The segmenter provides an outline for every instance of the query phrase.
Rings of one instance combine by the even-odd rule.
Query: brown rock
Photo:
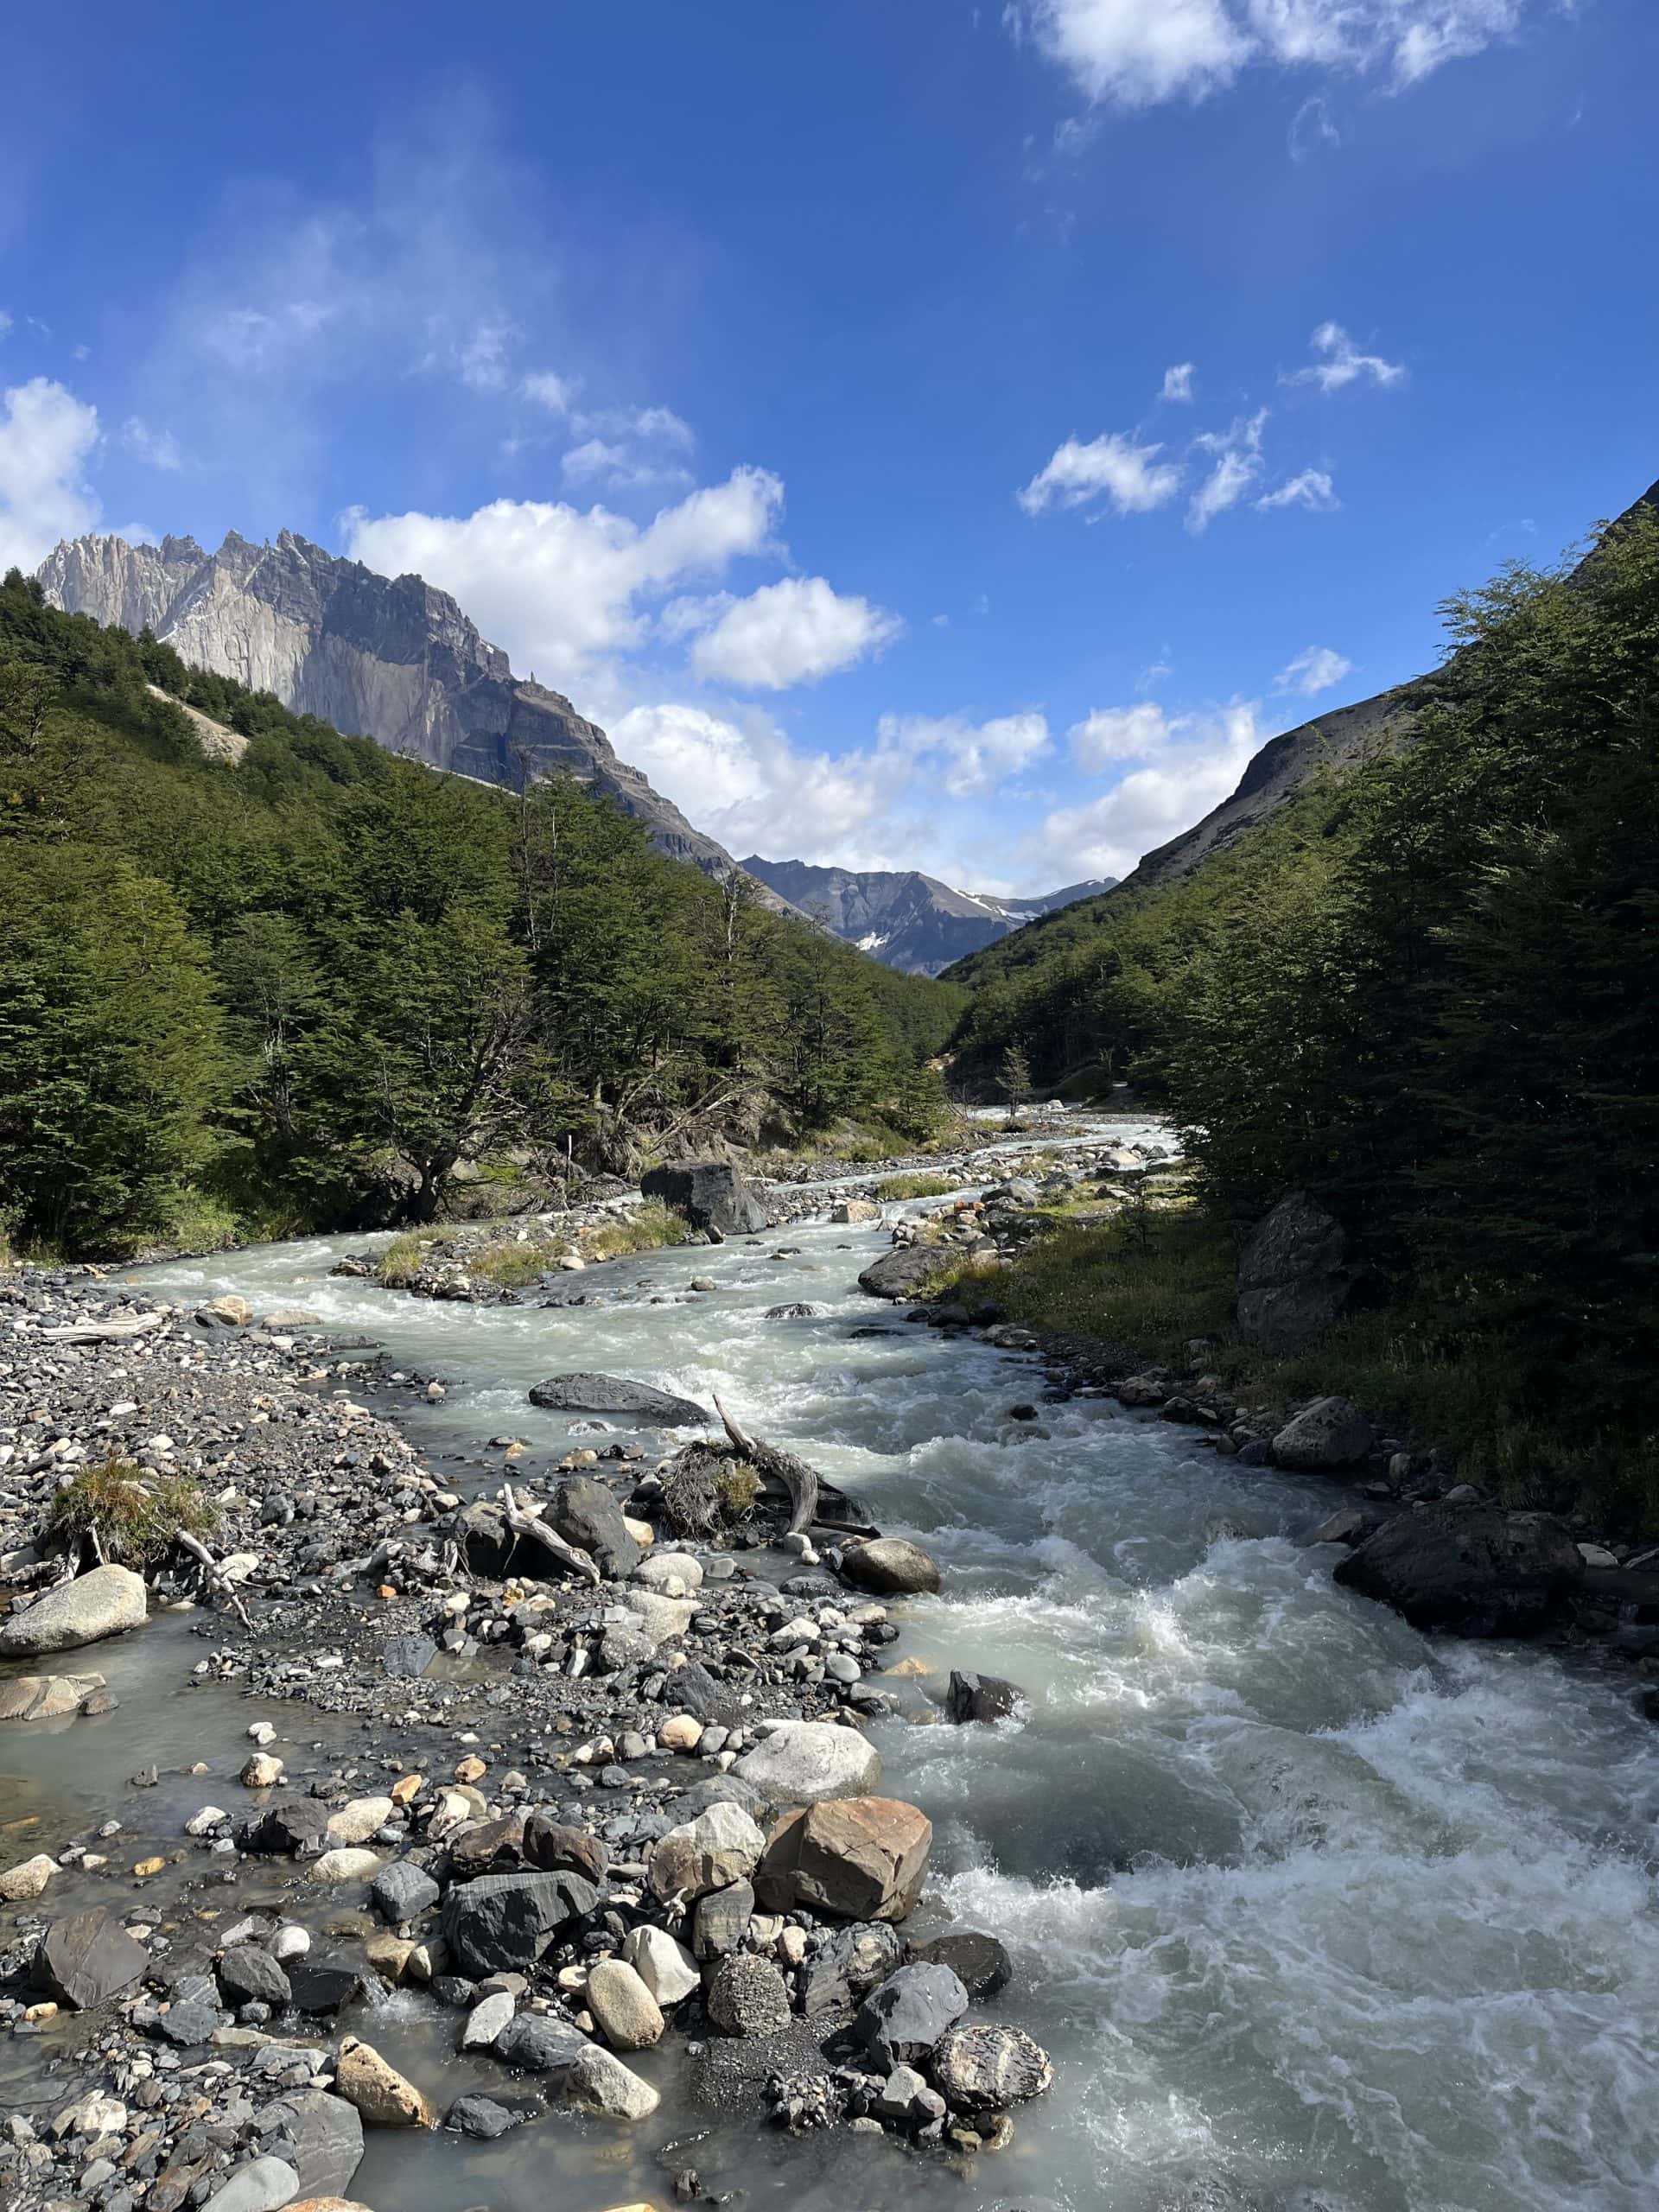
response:
[[[932,1824],[915,1806],[876,1796],[824,1802],[786,1815],[771,1832],[755,1877],[756,1898],[762,1910],[777,1912],[804,1909],[858,1921],[901,1921],[916,1904],[931,1851]]]

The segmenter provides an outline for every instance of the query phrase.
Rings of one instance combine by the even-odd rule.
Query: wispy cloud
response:
[[[1032,517],[1055,506],[1071,510],[1105,501],[1120,515],[1150,512],[1171,500],[1179,489],[1183,473],[1179,464],[1158,459],[1164,448],[1160,443],[1138,444],[1131,435],[1105,434],[1086,442],[1070,436],[1055,451],[1045,467],[1018,494],[1020,505]]]
[[[1354,663],[1332,648],[1310,646],[1292,658],[1275,680],[1274,690],[1311,697],[1339,683],[1352,671]]]
[[[1263,469],[1262,437],[1268,410],[1263,408],[1249,416],[1237,418],[1226,432],[1204,434],[1194,442],[1198,449],[1213,457],[1213,466],[1189,503],[1187,529],[1200,535],[1214,518],[1240,502],[1259,481]]]
[[[1362,352],[1344,327],[1335,321],[1325,321],[1314,331],[1310,343],[1316,359],[1285,379],[1290,384],[1312,385],[1326,394],[1340,391],[1357,383],[1369,382],[1384,389],[1404,382],[1407,373],[1404,365],[1389,361],[1378,354]]]
[[[1194,399],[1195,364],[1189,362],[1170,366],[1166,371],[1160,394],[1160,401],[1166,404],[1188,404]]]

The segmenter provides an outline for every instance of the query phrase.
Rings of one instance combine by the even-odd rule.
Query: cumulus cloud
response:
[[[692,664],[698,676],[750,689],[780,690],[800,682],[812,683],[879,652],[902,632],[900,620],[861,596],[837,594],[823,577],[790,578],[760,588],[747,597],[727,604],[692,647]],[[671,624],[685,620],[684,601],[669,617]]]
[[[1260,512],[1298,507],[1314,512],[1331,512],[1341,505],[1335,493],[1332,477],[1326,471],[1311,468],[1302,471],[1257,499],[1255,504]]]
[[[965,798],[994,791],[1051,749],[1046,718],[1039,712],[1027,711],[976,723],[963,716],[883,715],[877,728],[880,748],[919,765],[934,761],[942,789],[951,798]]]
[[[1090,102],[1131,110],[1178,99],[1198,100],[1229,88],[1246,65],[1383,77],[1394,90],[1408,88],[1451,60],[1469,57],[1518,30],[1524,18],[1554,0],[1009,0],[1005,19],[1068,76]]]
[[[386,575],[414,571],[453,594],[487,635],[505,647],[516,664],[567,689],[582,683],[599,658],[640,645],[648,629],[648,603],[701,576],[717,577],[735,560],[767,552],[784,497],[781,481],[765,469],[740,467],[723,483],[700,487],[642,526],[596,504],[584,512],[565,502],[496,500],[466,517],[444,517],[416,512],[375,518],[356,510],[345,517],[349,554]]]
[[[1310,385],[1327,395],[1367,379],[1385,389],[1402,382],[1407,374],[1403,364],[1392,363],[1377,354],[1361,353],[1342,325],[1328,321],[1314,331],[1311,342],[1316,359],[1288,378],[1288,382]]]
[[[164,472],[175,472],[182,467],[181,454],[176,439],[170,431],[156,429],[137,416],[131,416],[124,423],[120,436],[123,448],[137,461]]]
[[[883,716],[873,743],[838,755],[794,745],[768,716],[749,709],[728,715],[684,702],[661,702],[630,708],[610,728],[617,750],[731,851],[867,868],[922,868],[949,880],[988,890],[1000,887],[994,871],[1007,865],[1006,827],[982,823],[968,807],[956,812],[940,807],[940,792],[971,800],[1038,755],[1049,744],[1046,725],[1040,715],[1015,715],[977,724],[967,717]]]
[[[1310,646],[1291,659],[1275,680],[1275,690],[1311,696],[1335,686],[1352,671],[1353,662],[1331,648]]]
[[[15,565],[29,573],[37,567],[59,541],[95,529],[100,517],[99,501],[85,480],[85,470],[100,440],[96,408],[76,398],[64,385],[42,376],[7,390],[0,404],[0,574]]]
[[[1134,764],[1109,792],[1082,804],[1051,811],[1020,855],[1028,874],[1057,881],[1128,874],[1141,857],[1192,823],[1231,791],[1264,737],[1255,703],[1235,702],[1216,712],[1170,717],[1154,705],[1097,711],[1068,733],[1075,759],[1103,766],[1125,761]]]
[[[1190,362],[1170,366],[1166,369],[1160,395],[1160,400],[1166,404],[1189,404],[1194,397],[1195,365]]]
[[[1214,517],[1236,505],[1259,482],[1263,467],[1261,444],[1268,411],[1264,408],[1250,416],[1237,418],[1225,433],[1206,433],[1194,442],[1199,449],[1213,456],[1213,465],[1188,505],[1187,527],[1195,534],[1202,534]]]
[[[1072,509],[1106,500],[1119,515],[1149,512],[1166,503],[1179,491],[1183,474],[1179,464],[1158,460],[1164,448],[1160,443],[1139,444],[1130,436],[1108,433],[1085,442],[1072,435],[1058,447],[1043,468],[1017,495],[1025,512],[1034,517],[1054,506]]]

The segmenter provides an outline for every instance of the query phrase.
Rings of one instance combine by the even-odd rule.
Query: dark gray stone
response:
[[[228,1949],[219,1961],[219,1980],[227,2003],[234,2006],[257,2000],[279,2008],[290,2002],[290,1980],[282,1967],[268,1952],[251,1943]]]
[[[535,1966],[550,1942],[573,1920],[587,1916],[598,1904],[598,1891],[578,1875],[562,1872],[493,1874],[452,1887],[445,1898],[442,1926],[453,1960],[461,1973],[477,1979],[503,1969],[527,1972]]]
[[[1015,2028],[976,2025],[952,2029],[936,2048],[928,2071],[952,2108],[967,2113],[1001,2111],[1046,2091],[1052,2082],[1052,2067],[1046,2053],[1029,2035]]]
[[[712,1425],[713,1416],[697,1402],[634,1380],[592,1372],[575,1371],[551,1376],[530,1389],[530,1402],[543,1409],[585,1413],[641,1420],[660,1425]]]
[[[521,2012],[503,2030],[494,2046],[497,2056],[506,2064],[525,2073],[558,2075],[576,2063],[590,2046],[587,2038],[567,2021],[551,2016]]]
[[[276,1801],[241,1827],[238,1839],[243,1849],[253,1853],[272,1855],[319,1853],[325,1847],[328,1808],[315,1798],[298,1797]]]
[[[150,1965],[149,1951],[100,1907],[51,1923],[41,1937],[32,1970],[35,1984],[54,1997],[79,2009],[88,2009],[136,1982]]]
[[[1001,1678],[954,1669],[950,1675],[945,1700],[945,1712],[950,1721],[958,1724],[993,1721],[1014,1714],[1026,1701],[1026,1694],[1019,1686]]]
[[[269,2116],[279,2120],[280,2138],[288,2148],[280,2151],[299,2176],[299,2196],[344,2196],[364,2154],[363,2121],[355,2108],[343,2100],[321,2090],[303,2090],[284,2096]]]
[[[411,1922],[439,1902],[440,1885],[426,1870],[406,1859],[394,1861],[381,1869],[370,1885],[371,1902],[384,1918],[394,1924]]]
[[[1294,1349],[1337,1321],[1351,1301],[1359,1273],[1350,1262],[1347,1235],[1332,1216],[1307,1192],[1287,1194],[1257,1225],[1241,1252],[1236,1275],[1235,1313],[1242,1334],[1274,1349]]]
[[[469,2093],[456,2099],[448,2110],[442,2123],[444,2127],[480,2140],[495,2140],[531,2116],[530,2110],[507,2106],[481,2093]]]
[[[768,1226],[769,1212],[759,1193],[728,1163],[716,1160],[699,1160],[660,1166],[647,1172],[639,1185],[643,1196],[658,1198],[686,1215],[695,1228],[718,1230],[722,1236],[756,1234]]]
[[[944,1965],[920,1962],[899,1967],[873,1992],[860,2007],[856,2024],[861,2037],[876,2062],[887,2071],[899,2064],[915,2063],[929,2055],[968,2008],[969,1994],[956,1974]]]
[[[590,1554],[602,1575],[619,1580],[626,1579],[643,1556],[640,1546],[626,1528],[620,1504],[612,1491],[601,1482],[588,1477],[578,1477],[562,1482],[545,1513],[548,1522],[569,1542]]]
[[[914,1298],[930,1278],[948,1269],[961,1255],[942,1246],[912,1245],[896,1247],[865,1268],[858,1276],[859,1287],[870,1294],[896,1301]]]
[[[390,1638],[383,1649],[383,1661],[387,1673],[394,1677],[413,1679],[423,1675],[436,1655],[437,1646],[432,1638],[423,1634],[413,1633]]]
[[[708,1961],[735,1952],[741,1945],[755,1906],[754,1889],[746,1878],[708,1893],[698,1899],[693,1913],[691,1947],[697,1959]]]
[[[1008,1953],[1001,1942],[988,1933],[972,1930],[952,1930],[935,1939],[911,1946],[910,1957],[918,1962],[940,1964],[954,1972],[967,1991],[971,2002],[981,2002],[1000,1993],[1011,1979],[1012,1967]]]
[[[725,1958],[715,1969],[707,1990],[705,2000],[709,2023],[721,2034],[740,2037],[764,2037],[778,2034],[790,2025],[791,2013],[788,1989],[778,1967],[768,1960],[741,1951]]]
[[[309,2016],[323,2016],[335,2012],[353,1999],[363,1988],[363,1977],[358,1967],[346,1963],[303,1958],[290,1962],[288,1971],[295,2008]]]
[[[1584,1578],[1584,1567],[1575,1543],[1563,1525],[1548,1515],[1440,1503],[1397,1514],[1337,1565],[1336,1582],[1395,1608],[1415,1627],[1476,1638],[1536,1634],[1558,1617]]]

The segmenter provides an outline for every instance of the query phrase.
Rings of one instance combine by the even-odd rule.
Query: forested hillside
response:
[[[570,1141],[579,1159],[625,1169],[689,1136],[789,1139],[853,1115],[921,1136],[942,1109],[940,1084],[925,1068],[961,1011],[962,994],[885,970],[830,938],[652,851],[640,826],[566,779],[513,795],[434,772],[183,663],[166,646],[56,611],[15,570],[0,587],[0,1229],[18,1243],[77,1254],[115,1254],[207,1218],[255,1233],[364,1220],[430,1217],[461,1161],[505,1174],[552,1161]],[[199,708],[250,739],[239,763],[210,762],[176,699]]]
[[[1451,654],[1408,745],[1317,781],[1303,798],[1168,889],[1116,894],[1017,935],[954,972],[978,986],[957,1042],[963,1055],[988,1067],[1012,1041],[1023,1046],[1041,1084],[1081,1067],[1124,1077],[1166,1103],[1185,1133],[1212,1217],[1248,1221],[1291,1188],[1312,1190],[1339,1216],[1419,1353],[1468,1363],[1502,1351],[1486,1410],[1491,1430],[1543,1418],[1555,1439],[1618,1436],[1624,1465],[1656,1461],[1651,1363],[1659,1302],[1659,518],[1643,505],[1610,529],[1586,563],[1552,575],[1516,567],[1447,605]]]

